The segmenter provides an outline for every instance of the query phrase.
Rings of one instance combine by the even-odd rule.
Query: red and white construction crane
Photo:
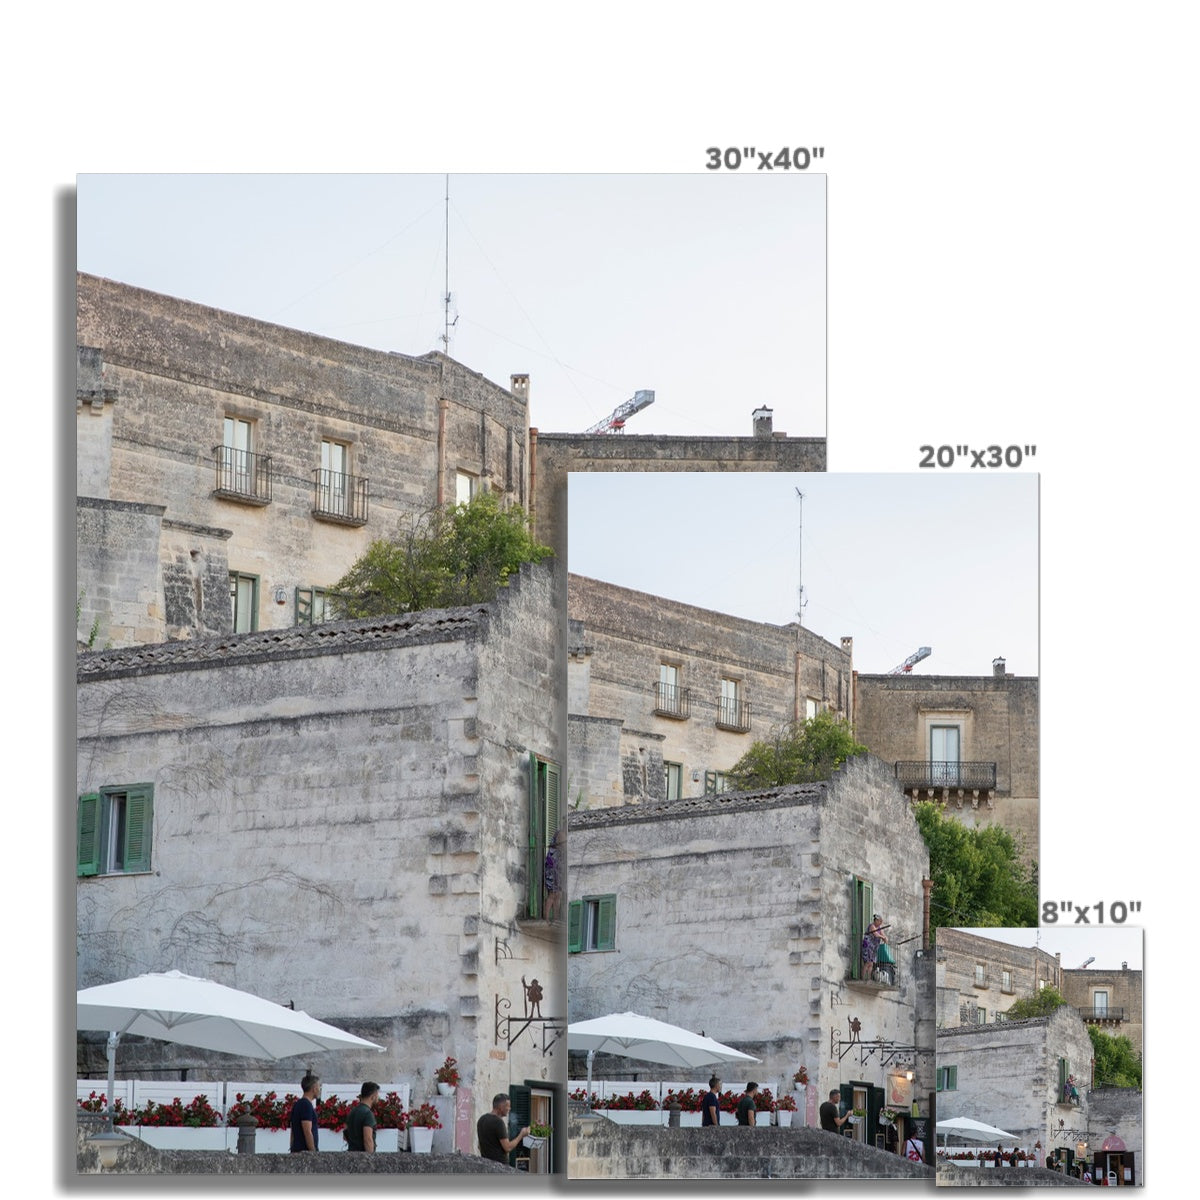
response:
[[[637,390],[633,398],[623,403],[605,418],[584,431],[585,434],[618,434],[623,433],[626,420],[631,416],[654,403],[655,394],[653,390]]]
[[[920,647],[915,653],[911,655],[902,663],[887,673],[893,675],[910,673],[915,664],[930,656],[932,651],[930,647]]]

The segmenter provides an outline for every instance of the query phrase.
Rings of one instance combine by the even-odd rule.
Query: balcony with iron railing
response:
[[[337,523],[357,526],[366,525],[368,517],[369,482],[366,478],[319,468],[313,471],[314,487],[314,499],[312,513],[314,518]]]
[[[689,719],[690,713],[690,696],[689,689],[660,682],[656,686],[654,713],[657,715],[679,720]]]
[[[750,704],[748,700],[734,699],[723,696],[718,701],[716,725],[722,729],[737,732],[749,732],[751,725]]]
[[[1077,1010],[1084,1021],[1104,1022],[1102,1021],[1117,1022],[1125,1020],[1126,1011],[1124,1007],[1115,1007],[1110,1005],[1090,1008],[1081,1008]]]
[[[894,765],[896,779],[906,788],[928,789],[947,788],[994,790],[996,786],[996,762],[988,762],[927,760],[923,761],[897,761]]]
[[[264,506],[271,502],[272,492],[271,460],[269,456],[221,445],[213,449],[216,471],[215,496],[249,505]]]

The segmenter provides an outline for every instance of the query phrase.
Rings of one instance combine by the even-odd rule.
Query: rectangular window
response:
[[[818,701],[810,697],[805,700],[805,720],[810,721],[814,719],[818,712]]]
[[[976,1007],[975,1012],[975,1025],[982,1025],[986,1024],[986,1016],[987,1010],[983,1007]]]
[[[849,976],[852,979],[865,979],[865,967],[862,957],[863,941],[873,916],[873,885],[868,881],[855,876],[851,881],[851,943],[850,948],[852,960]]]
[[[957,1066],[943,1066],[937,1068],[936,1085],[936,1091],[957,1090]]]
[[[1109,995],[1107,990],[1095,990],[1093,993],[1093,1004],[1094,1016],[1098,1018],[1103,1018],[1107,1016],[1109,1004]]]
[[[242,633],[256,630],[258,621],[258,577],[234,571],[230,571],[230,595],[234,633]]]
[[[77,811],[77,876],[86,876],[150,871],[154,788],[149,783],[130,786],[102,788],[99,792],[79,795]]]
[[[670,800],[677,800],[682,798],[683,778],[683,764],[664,762],[665,784],[665,799]]]
[[[738,724],[738,703],[740,695],[739,684],[737,680],[722,678],[720,682],[720,720],[722,724],[734,725]]]
[[[568,953],[596,951],[606,951],[615,949],[615,920],[616,898],[615,894],[600,896],[585,897],[580,900],[572,901],[568,907]]]
[[[1005,970],[1001,974],[1001,990],[1006,993],[1011,993],[1013,992],[1011,971]]]
[[[321,467],[319,489],[319,508],[324,512],[335,515],[350,516],[349,493],[349,461],[350,449],[347,443],[329,440],[321,440]]]
[[[226,415],[223,424],[223,438],[220,453],[220,469],[219,486],[226,490],[248,494],[253,493],[253,466],[251,457],[253,450],[253,421]]]
[[[559,826],[559,804],[560,788],[559,765],[531,752],[529,762],[529,804],[528,827],[528,890],[526,914],[529,918],[540,919],[545,916],[549,890],[546,875],[546,861],[547,851]],[[556,888],[561,887],[561,878],[548,880]],[[562,871],[561,863],[556,870]]]
[[[478,480],[476,476],[460,470],[456,472],[456,504],[469,504],[476,494]]]
[[[728,778],[724,772],[706,770],[704,774],[705,795],[715,795],[729,791]]]
[[[961,745],[961,728],[957,725],[932,725],[930,729],[930,754],[931,778],[935,785],[957,785],[960,779]]]
[[[343,602],[345,598],[342,594],[318,587],[304,588],[297,587],[295,593],[295,624],[319,624],[328,621],[344,619],[345,615]]]
[[[986,986],[986,976],[985,965],[976,963],[974,979],[975,986],[981,987]]]

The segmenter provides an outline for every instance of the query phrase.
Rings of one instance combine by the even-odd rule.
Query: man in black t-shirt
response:
[[[372,1110],[379,1096],[380,1085],[371,1081],[363,1082],[356,1106],[348,1114],[345,1129],[345,1138],[348,1150],[353,1151],[373,1153],[376,1149],[375,1140],[375,1129],[376,1123]]]
[[[836,1134],[840,1133],[840,1128],[848,1118],[849,1114],[839,1117],[838,1113],[839,1109],[840,1092],[835,1089],[830,1091],[828,1100],[820,1105],[819,1111],[820,1125],[822,1129]]]
[[[294,1102],[290,1116],[290,1152],[316,1152],[318,1148],[318,1119],[315,1105],[320,1096],[321,1084],[318,1076],[310,1073],[305,1075],[301,1081],[302,1096]]]
[[[721,1085],[721,1080],[714,1075],[709,1082],[709,1090],[702,1099],[701,1109],[702,1113],[702,1127],[719,1126],[720,1102],[718,1093]]]
[[[747,1083],[745,1092],[738,1102],[736,1109],[736,1119],[739,1126],[756,1126],[756,1111],[755,1094],[758,1089],[758,1083],[751,1081]]]
[[[504,1093],[500,1093],[493,1097],[493,1111],[480,1117],[477,1122],[477,1134],[480,1156],[507,1165],[509,1153],[516,1147],[529,1132],[529,1127],[523,1127],[513,1139],[508,1137],[508,1117],[511,1107],[510,1097]]]

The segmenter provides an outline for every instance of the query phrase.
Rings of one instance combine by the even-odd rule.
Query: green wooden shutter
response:
[[[92,793],[78,796],[77,819],[77,876],[91,876],[99,873],[101,849],[101,795]]]
[[[558,765],[553,763],[545,763],[546,785],[546,800],[544,833],[547,846],[557,831],[559,823],[560,774]]]
[[[540,801],[538,784],[539,762],[536,754],[531,752],[529,758],[528,850],[527,861],[527,915],[531,918],[538,918],[541,913],[542,887],[544,864],[544,849],[541,842],[540,829],[542,818],[542,805]]]
[[[149,871],[151,863],[153,791],[152,785],[137,785],[126,790],[126,822],[123,865],[124,872]]]
[[[615,948],[615,927],[616,899],[615,895],[599,897],[597,904],[597,950],[611,950]]]
[[[840,1098],[842,1109],[838,1115],[843,1116],[853,1111],[854,1103],[854,1090],[852,1084],[839,1084]],[[839,1128],[841,1135],[847,1137],[853,1137],[851,1122],[845,1122]]]
[[[528,1086],[518,1085],[510,1085],[508,1092],[511,1103],[511,1108],[508,1121],[509,1125],[508,1136],[512,1136],[523,1127],[529,1125],[531,1117],[531,1090]],[[517,1156],[529,1152],[519,1144],[509,1153],[509,1166],[515,1166]]]
[[[1058,1063],[1058,1099],[1060,1103],[1067,1099],[1067,1078],[1069,1073],[1068,1066],[1068,1060],[1065,1058],[1059,1058]]]
[[[851,882],[851,956],[852,957],[850,979],[862,979],[864,975],[862,956],[862,944],[866,929],[872,919],[872,884],[855,876]]]
[[[712,771],[705,770],[704,775],[704,792],[705,796],[717,794],[717,773]]]
[[[581,952],[582,946],[583,905],[581,901],[569,901],[568,908],[568,953],[574,953]]]

